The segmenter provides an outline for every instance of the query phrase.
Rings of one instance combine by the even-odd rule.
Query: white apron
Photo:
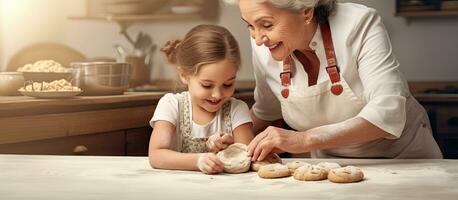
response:
[[[185,153],[203,153],[207,152],[206,142],[208,138],[202,138],[196,137],[191,134],[192,127],[192,107],[191,98],[188,92],[182,92],[178,98],[179,114],[179,122],[176,128],[177,137],[174,150],[175,149],[180,152]],[[220,132],[232,135],[231,107],[231,100],[225,102],[221,108],[221,118],[223,121]]]
[[[366,103],[356,96],[341,76],[341,83],[344,89],[341,95],[336,96],[331,93],[330,88],[332,84],[330,80],[309,87],[305,86],[290,86],[290,93],[288,98],[282,98],[280,102],[283,117],[286,123],[292,128],[299,131],[303,131],[320,126],[341,122],[356,116],[362,109]],[[407,98],[406,108],[407,110],[407,121],[400,139],[379,139],[362,144],[352,145],[334,149],[320,150],[312,152],[312,157],[319,158],[335,158],[342,157],[365,158],[442,158],[441,152],[434,140],[426,113],[422,107],[412,96]]]
[[[331,92],[332,83],[331,78],[325,81],[312,86],[300,85],[289,85],[290,81],[287,79],[282,81],[283,86],[289,90],[288,94],[280,98],[282,114],[285,122],[292,128],[298,131],[304,131],[313,128],[329,124],[338,123],[354,117],[360,112],[367,103],[365,102],[354,93],[342,76],[337,73],[340,78],[339,84],[343,87],[342,93],[336,95]],[[383,138],[361,144],[351,145],[332,149],[320,150],[312,152],[312,157],[321,158],[335,158],[342,157],[365,158],[442,158],[442,155],[433,137],[426,112],[423,108],[413,97],[409,96],[406,101],[406,113],[407,121],[400,139],[389,139]],[[326,30],[321,29],[324,37],[327,35],[323,42],[328,43],[331,53],[327,52],[329,66],[336,65],[335,60],[330,33],[324,33]],[[284,65],[284,72],[290,70],[288,65]],[[301,66],[301,63],[295,60],[295,66]]]

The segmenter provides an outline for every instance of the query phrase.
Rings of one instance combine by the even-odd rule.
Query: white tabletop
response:
[[[327,180],[312,182],[298,181],[291,177],[279,179],[260,179],[256,173],[208,175],[198,172],[163,170],[157,170],[150,168],[147,157],[118,157],[52,156],[0,155],[0,199],[5,200],[28,199],[139,199],[178,199],[182,200],[199,199],[221,200],[226,199],[302,199],[441,199],[458,199],[458,160],[377,160],[373,159],[361,160],[344,159],[340,160],[324,160],[336,162],[342,165],[354,165],[360,167],[365,174],[365,179],[360,183],[342,184],[331,183]],[[323,161],[318,159],[299,159],[314,164]],[[293,159],[284,159],[285,163]]]

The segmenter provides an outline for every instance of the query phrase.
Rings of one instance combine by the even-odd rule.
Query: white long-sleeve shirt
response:
[[[410,94],[405,80],[399,69],[399,64],[393,54],[391,45],[388,35],[380,17],[375,10],[362,5],[350,3],[338,3],[334,14],[329,19],[334,47],[341,74],[347,82],[354,93],[366,103],[358,115],[385,131],[391,134],[393,139],[401,136],[406,120],[406,99]],[[252,39],[253,57],[253,62],[256,81],[255,98],[256,102],[253,107],[254,114],[261,119],[270,121],[282,118],[281,109],[279,98],[283,98],[280,93],[281,87],[279,75],[282,70],[282,62],[276,61],[272,58],[268,49],[264,46],[257,46]],[[329,79],[325,69],[327,64],[321,33],[319,27],[308,46],[315,51],[320,61],[320,67],[318,81],[320,83]],[[290,84],[308,85],[308,76],[302,67],[298,65]]]

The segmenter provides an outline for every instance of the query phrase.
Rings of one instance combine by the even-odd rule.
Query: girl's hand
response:
[[[252,157],[252,161],[260,161],[264,160],[269,153],[281,153],[285,152],[296,153],[301,153],[305,146],[305,142],[303,138],[303,134],[293,131],[271,126],[270,126],[260,133],[252,140],[248,146],[248,152]]]
[[[200,171],[206,174],[215,174],[223,171],[224,167],[224,165],[218,158],[214,153],[203,153],[199,155],[197,162],[197,166]]]
[[[208,138],[206,143],[207,149],[208,151],[216,153],[227,148],[228,146],[229,145],[234,143],[234,139],[232,135],[220,133],[216,133]]]

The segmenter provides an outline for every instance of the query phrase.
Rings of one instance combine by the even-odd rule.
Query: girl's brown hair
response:
[[[183,40],[169,40],[160,50],[165,53],[170,63],[179,66],[186,74],[191,75],[198,73],[199,69],[202,65],[214,63],[226,59],[230,59],[238,68],[241,62],[239,47],[237,42],[231,33],[226,28],[215,25],[198,25],[189,31]]]

